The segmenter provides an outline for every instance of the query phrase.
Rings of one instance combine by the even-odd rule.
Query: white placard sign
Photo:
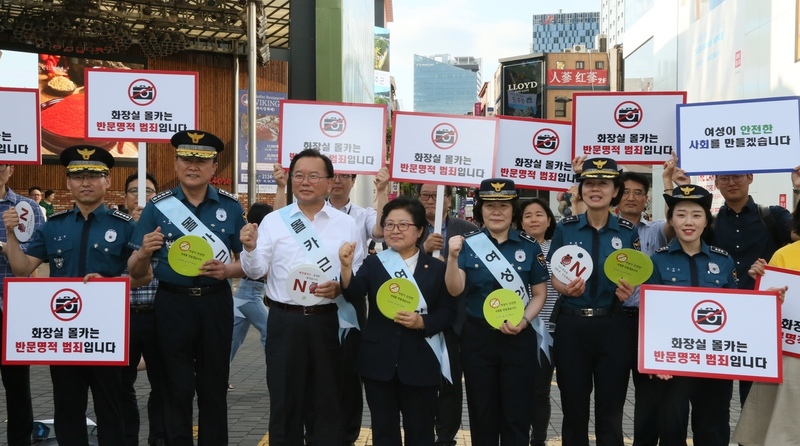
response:
[[[115,278],[93,279],[84,284],[82,279],[54,278],[21,278],[7,277],[4,282],[3,345],[3,364],[72,365],[128,365],[128,334],[130,282],[128,278]]]
[[[86,86],[86,140],[153,142],[169,142],[173,134],[180,131],[198,129],[198,72],[176,72],[162,71],[97,69],[87,68],[85,72]]]
[[[531,188],[549,190],[567,190],[575,181],[571,159],[571,125],[563,122],[509,117],[499,117],[497,159],[493,177],[512,179],[518,188]]]
[[[800,97],[779,97],[759,99],[689,104],[679,105],[677,110],[678,130],[678,154],[680,167],[691,174],[789,172],[800,163]]]
[[[355,104],[284,100],[280,104],[280,124],[278,162],[287,168],[293,156],[303,150],[308,148],[317,149],[332,160],[335,173],[358,174],[376,174],[384,164],[386,145],[386,132],[387,110],[385,106],[373,104]]]
[[[40,116],[39,93],[38,89],[8,88],[0,87],[0,104],[8,105],[0,108],[0,164],[41,164]]]
[[[492,177],[494,171],[496,147],[497,119],[456,115],[398,112],[393,116],[391,177],[393,181],[422,182],[459,186],[479,186],[482,180]]]
[[[760,291],[650,285],[641,285],[638,369],[642,373],[773,382],[782,382],[782,361],[779,326],[781,311],[777,294]]]
[[[573,98],[573,157],[583,155],[591,158],[600,156],[613,158],[619,164],[642,164],[659,165],[670,158],[672,152],[677,146],[675,109],[676,105],[686,103],[686,92],[601,92],[599,93],[574,93]]]
[[[756,277],[756,290],[765,290],[772,287],[777,288],[788,286],[781,309],[782,316],[780,326],[781,330],[782,348],[784,354],[800,358],[800,271],[783,269],[771,266],[765,266],[765,275]]]

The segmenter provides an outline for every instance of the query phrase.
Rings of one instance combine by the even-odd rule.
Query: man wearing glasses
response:
[[[753,290],[756,282],[748,274],[749,267],[759,258],[769,261],[776,250],[791,241],[792,216],[790,212],[781,206],[774,205],[770,206],[758,205],[749,194],[749,187],[753,180],[753,174],[716,175],[714,184],[725,200],[718,213],[713,224],[715,232],[715,245],[727,251],[734,258],[740,289]],[[751,381],[740,381],[740,402],[743,406],[752,385]],[[800,177],[796,169],[792,173],[792,180],[796,189]],[[732,397],[729,390],[728,398]]]
[[[0,373],[6,394],[7,438],[9,446],[30,445],[33,419],[30,385],[30,366],[8,365],[0,365]],[[37,229],[44,223],[44,218],[39,207],[34,200],[17,194],[6,185],[9,179],[14,174],[14,166],[2,164],[0,168],[0,213],[15,207],[19,202],[27,202],[33,211],[33,223]],[[2,333],[3,314],[2,297],[3,290],[2,283],[3,278],[14,275],[5,254],[6,229],[4,225],[0,230],[0,358],[5,344]],[[24,250],[27,246],[28,242],[22,244]]]
[[[360,267],[364,254],[359,230],[352,218],[326,204],[325,199],[333,187],[334,177],[333,165],[329,158],[312,149],[306,149],[296,154],[290,164],[289,176],[295,201],[290,205],[267,215],[260,225],[248,224],[241,232],[240,238],[244,247],[242,254],[242,268],[248,277],[268,277],[267,293],[270,310],[268,318],[266,356],[270,409],[269,431],[271,444],[290,445],[303,445],[305,416],[311,415],[313,419],[309,420],[315,446],[341,446],[344,442],[344,418],[342,398],[343,358],[340,337],[344,329],[356,326],[354,308],[341,296],[341,287],[336,279],[340,273],[339,250],[345,243],[352,245],[355,251],[353,269]],[[311,286],[305,278],[317,278]],[[363,306],[363,300],[355,306]]]
[[[327,201],[333,207],[350,216],[355,220],[359,233],[358,242],[366,252],[370,239],[383,239],[383,229],[379,224],[383,207],[388,201],[388,183],[389,175],[387,167],[383,167],[378,173],[374,181],[375,193],[374,208],[364,208],[350,201],[350,194],[356,179],[356,175],[346,174],[335,174],[333,178],[333,185]],[[360,376],[356,371],[356,359],[361,338],[360,331],[356,330],[351,330],[343,342],[345,359],[344,384],[343,392],[345,416],[345,445],[352,445],[358,439],[361,428],[363,405],[363,394]],[[359,323],[365,323],[366,315],[359,312]]]
[[[448,446],[457,444],[455,438],[460,428],[462,416],[462,371],[460,358],[459,337],[466,320],[465,299],[459,299],[456,318],[452,326],[444,330],[445,342],[448,350],[453,384],[443,379],[437,402],[437,412],[435,425],[436,435],[436,445]],[[452,186],[444,186],[444,201],[442,209],[442,221],[441,234],[435,233],[435,229],[437,190],[437,184],[431,183],[418,185],[417,192],[426,212],[427,225],[423,234],[421,243],[426,254],[430,255],[438,249],[445,260],[448,253],[448,243],[450,238],[457,235],[462,236],[470,232],[478,230],[477,226],[466,220],[449,216],[453,191]]]
[[[154,195],[142,212],[129,246],[139,248],[130,258],[128,264],[131,277],[139,278],[149,269],[152,261],[157,260],[152,272],[159,281],[154,303],[154,315],[163,368],[167,444],[175,446],[189,446],[193,444],[193,401],[196,392],[199,415],[198,444],[228,444],[227,393],[233,323],[233,300],[229,278],[244,276],[237,256],[242,249],[238,234],[245,224],[242,207],[236,195],[224,190],[211,187],[209,183],[218,167],[218,155],[225,147],[217,136],[201,130],[188,130],[174,134],[170,141],[176,149],[175,171],[179,183],[177,187]]]
[[[104,204],[105,194],[110,185],[108,175],[115,162],[109,151],[94,146],[83,145],[66,148],[59,157],[67,172],[66,186],[74,197],[75,205],[73,209],[55,214],[35,232],[26,252],[22,250],[13,229],[19,224],[20,218],[14,208],[4,211],[3,217],[8,239],[7,257],[15,276],[28,276],[45,260],[49,261],[50,277],[81,277],[86,281],[99,277],[114,277],[122,275],[132,250],[126,246],[135,229],[131,217],[127,214],[108,209]],[[98,441],[101,446],[116,446],[125,444],[121,404],[121,374],[123,366],[69,366],[59,365],[49,367],[53,384],[54,424],[58,443],[66,445],[88,445],[88,436],[86,424],[87,389],[91,388],[98,427]],[[132,288],[148,283],[150,279],[148,267],[141,281],[132,280]]]
[[[144,358],[148,380],[151,388],[147,403],[149,427],[148,445],[165,445],[163,397],[161,363],[155,328],[154,305],[158,282],[154,277],[150,284],[131,290],[130,301],[129,363],[122,372],[123,390],[123,412],[126,439],[125,446],[138,446],[140,421],[138,404],[135,387],[140,359]],[[144,208],[138,204],[138,173],[133,173],[125,181],[126,192],[124,203],[134,221],[138,222]],[[158,186],[155,177],[147,172],[145,197],[149,201],[156,193]]]

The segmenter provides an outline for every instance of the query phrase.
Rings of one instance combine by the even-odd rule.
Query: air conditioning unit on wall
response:
[[[582,44],[577,44],[573,46],[573,52],[585,52],[586,50],[586,46]]]

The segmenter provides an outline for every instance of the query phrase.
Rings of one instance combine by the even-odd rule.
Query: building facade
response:
[[[447,54],[441,54],[429,56],[422,56],[414,54],[414,112],[458,114],[462,115],[473,112],[481,85],[480,59],[471,57],[454,57]]]
[[[595,49],[595,37],[600,31],[600,12],[585,12],[583,13],[567,13],[539,14],[533,15],[532,53],[561,52],[565,49],[580,51]]]

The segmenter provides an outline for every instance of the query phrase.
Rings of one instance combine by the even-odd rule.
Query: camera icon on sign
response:
[[[443,143],[455,143],[455,131],[448,129],[440,129],[435,132],[435,137],[436,141]]]
[[[708,308],[700,308],[696,310],[696,314],[695,319],[699,325],[705,325],[718,326],[722,325],[723,321],[723,316],[721,310],[716,309],[707,307]]]
[[[78,305],[74,298],[70,297],[57,297],[55,301],[56,305],[56,313],[63,314],[73,314],[78,312]]]
[[[135,97],[139,99],[146,100],[153,99],[153,91],[151,87],[144,85],[140,85],[132,87],[132,91]]]
[[[555,136],[551,135],[539,135],[536,139],[536,146],[543,149],[552,149],[556,148],[556,140]]]
[[[323,120],[323,124],[326,129],[332,131],[339,131],[343,130],[343,119],[336,117],[328,117]]]
[[[638,109],[631,107],[625,107],[627,108],[622,108],[618,110],[617,114],[619,122],[638,122],[640,118],[640,113]]]

